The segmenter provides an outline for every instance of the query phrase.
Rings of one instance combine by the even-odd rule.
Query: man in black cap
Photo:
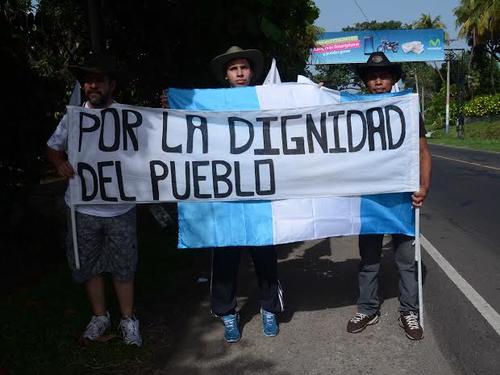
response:
[[[347,325],[347,332],[356,333],[363,331],[368,325],[377,324],[380,315],[378,295],[378,275],[380,263],[383,235],[359,235],[359,243],[361,260],[359,270],[359,288],[360,294],[357,302],[358,312],[349,321]],[[423,339],[423,331],[418,318],[418,286],[416,274],[414,238],[404,235],[392,234],[392,243],[395,253],[395,260],[399,270],[400,312],[399,323],[408,338],[414,340]],[[401,78],[402,72],[400,64],[390,62],[383,52],[375,52],[370,55],[367,63],[359,66],[357,72],[371,94],[380,94],[390,92],[395,83]],[[414,207],[421,207],[426,197],[430,185],[431,171],[431,157],[425,136],[426,130],[420,117],[420,190],[412,194],[412,202]]]
[[[119,326],[125,343],[129,345],[142,346],[142,340],[139,329],[139,322],[134,315],[134,279],[137,261],[136,212],[134,204],[118,204],[116,205],[76,205],[76,227],[80,261],[80,268],[76,270],[71,232],[70,230],[67,237],[67,258],[75,282],[84,284],[94,314],[84,333],[82,338],[93,341],[98,340],[111,325],[110,316],[106,308],[103,272],[111,273],[122,316]],[[86,99],[84,108],[101,109],[116,105],[113,99],[113,93],[117,84],[113,59],[108,55],[99,55],[91,57],[85,65],[68,67],[81,84]],[[67,159],[68,135],[68,119],[66,114],[47,143],[47,157],[61,176],[69,179],[75,175],[74,169]],[[65,195],[66,204],[70,205],[69,187]]]
[[[241,251],[239,247],[214,248],[212,286],[212,312],[221,318],[225,327],[224,337],[227,342],[236,342],[240,340],[239,317],[236,311],[237,302],[236,297],[237,282]],[[277,319],[277,314],[283,311],[283,293],[277,275],[277,254],[274,246],[264,246],[247,248],[251,253],[258,281],[260,293],[259,300],[261,307],[261,314],[264,335],[269,337],[276,336],[279,332],[279,327]],[[232,46],[224,53],[214,58],[211,63],[212,70],[217,79],[228,86],[234,88],[253,85],[262,73],[263,63],[263,57],[261,51],[254,49],[244,50],[236,46]],[[243,202],[228,202],[227,204],[246,204]]]

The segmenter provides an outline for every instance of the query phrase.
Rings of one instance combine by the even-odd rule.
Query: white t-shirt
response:
[[[89,215],[101,217],[115,217],[123,214],[135,207],[135,204],[125,204],[121,203],[119,204],[110,204],[88,205],[76,205],[75,208],[78,212]],[[67,151],[68,143],[68,123],[67,114],[65,114],[59,123],[56,129],[47,142],[47,146],[57,151]],[[68,206],[70,206],[70,194],[69,192],[70,188],[68,185],[65,195],[65,201]],[[89,107],[86,101],[83,106],[88,109]],[[113,102],[111,107],[119,103]]]

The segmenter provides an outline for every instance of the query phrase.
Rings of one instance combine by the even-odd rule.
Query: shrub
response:
[[[476,117],[491,116],[500,114],[500,93],[495,95],[485,95],[476,97],[464,105],[463,110],[464,115],[468,117]]]
[[[443,130],[441,129],[437,129],[439,130],[433,130],[431,133],[431,138],[434,139],[441,139],[443,136]]]

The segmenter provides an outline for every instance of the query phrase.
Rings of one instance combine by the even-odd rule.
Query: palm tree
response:
[[[439,15],[433,18],[430,14],[426,14],[422,13],[420,18],[417,20],[413,22],[412,27],[414,29],[437,28],[445,30],[447,28],[441,20],[441,16]]]
[[[479,45],[484,45],[488,53],[496,60],[500,61],[498,54],[500,53],[500,0],[461,0],[460,6],[454,9],[456,20],[456,25],[460,27],[459,33],[459,37],[467,38],[473,50]]]
[[[457,17],[456,21],[456,25],[460,27],[459,36],[467,39],[472,48],[470,62],[472,62],[472,55],[479,49],[486,51],[490,56],[490,79],[492,88],[495,88],[494,67],[500,60],[500,0],[461,0],[460,6],[454,9],[455,16]]]

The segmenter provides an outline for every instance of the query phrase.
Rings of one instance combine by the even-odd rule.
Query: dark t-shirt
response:
[[[425,135],[427,132],[425,128],[425,125],[423,119],[421,115],[419,115],[419,137],[425,137]]]

